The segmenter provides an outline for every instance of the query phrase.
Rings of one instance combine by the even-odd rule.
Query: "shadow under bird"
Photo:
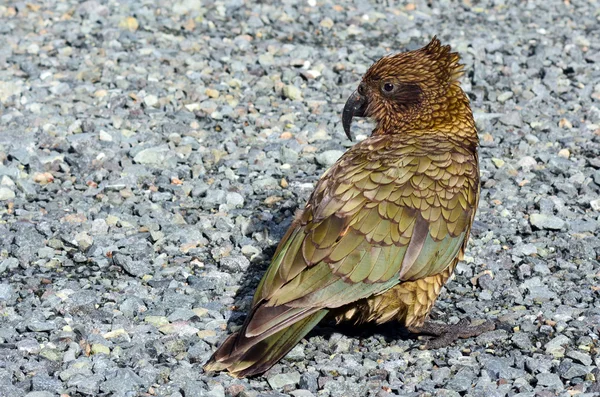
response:
[[[460,337],[470,337],[495,328],[491,321],[474,327],[465,319],[456,325],[443,325],[425,321],[442,288],[463,256],[479,199],[478,137],[468,99],[457,80],[464,73],[457,54],[434,38],[428,45],[418,50],[383,57],[371,66],[343,109],[342,120],[345,132],[351,140],[350,127],[353,117],[369,117],[377,123],[371,136],[349,149],[320,179],[305,208],[298,214],[277,248],[269,267],[257,288],[249,314],[241,329],[228,337],[203,368],[208,371],[228,370],[235,377],[251,376],[266,371],[286,354],[318,323],[327,316],[354,324],[399,322],[412,332],[438,336],[427,344],[432,348],[448,344]]]

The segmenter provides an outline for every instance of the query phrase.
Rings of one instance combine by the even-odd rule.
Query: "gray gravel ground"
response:
[[[600,231],[600,5],[597,0],[509,1],[502,0],[418,1],[397,5],[339,2],[333,5],[321,0],[273,2],[179,0],[160,7],[153,1],[2,1],[0,9],[0,396],[227,396],[545,396],[600,396]],[[479,212],[467,258],[440,297],[433,314],[440,321],[455,322],[464,317],[499,320],[499,329],[436,351],[419,351],[420,341],[403,338],[392,329],[353,333],[324,325],[263,377],[238,381],[224,374],[204,374],[201,366],[230,327],[240,322],[256,283],[296,209],[304,203],[318,177],[349,145],[340,128],[340,108],[369,65],[383,54],[424,46],[435,33],[461,53],[468,72],[462,83],[471,98],[480,133],[483,188]],[[355,133],[368,134],[369,124],[357,122]]]

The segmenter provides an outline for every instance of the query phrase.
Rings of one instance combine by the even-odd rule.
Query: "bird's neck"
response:
[[[478,146],[478,137],[468,97],[457,84],[452,84],[444,95],[433,102],[425,103],[421,109],[412,113],[399,113],[380,120],[371,135],[399,134],[432,135],[446,135],[467,141],[475,146]]]

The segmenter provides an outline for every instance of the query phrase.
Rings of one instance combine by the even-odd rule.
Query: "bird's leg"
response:
[[[456,324],[450,325],[437,323],[428,321],[420,327],[407,327],[411,333],[434,336],[434,338],[427,341],[422,347],[424,349],[437,349],[447,346],[460,338],[464,339],[474,337],[486,332],[494,330],[496,326],[494,322],[488,320],[481,324],[472,326],[469,318],[463,318]]]

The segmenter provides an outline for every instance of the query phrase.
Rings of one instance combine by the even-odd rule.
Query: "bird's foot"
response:
[[[474,337],[486,332],[494,330],[496,326],[494,322],[488,320],[478,325],[472,326],[470,319],[466,318],[460,320],[457,324],[450,325],[431,322],[427,322],[423,325],[419,327],[409,327],[408,329],[411,333],[434,336],[434,338],[427,341],[420,349],[438,349],[449,345],[460,338],[464,339]]]

